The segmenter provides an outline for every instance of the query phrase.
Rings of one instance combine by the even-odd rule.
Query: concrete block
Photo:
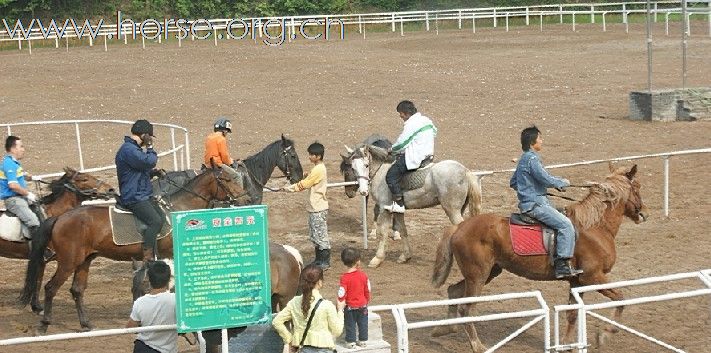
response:
[[[629,119],[633,120],[656,121],[693,121],[698,119],[711,118],[711,88],[691,88],[687,89],[679,89],[657,90],[649,92],[645,91],[640,92],[636,91],[630,93],[629,104]]]

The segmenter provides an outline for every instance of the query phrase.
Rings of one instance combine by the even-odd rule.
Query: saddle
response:
[[[406,172],[401,179],[400,184],[402,190],[407,191],[416,189],[421,188],[424,184],[425,179],[429,171],[428,169],[434,165],[434,156],[427,156],[421,163],[417,170],[410,171]]]
[[[0,238],[8,241],[15,242],[27,242],[30,236],[28,227],[22,223],[20,219],[14,214],[10,212],[5,210],[0,216]]]
[[[113,240],[116,245],[128,245],[142,243],[143,241],[142,233],[147,228],[146,224],[132,214],[132,212],[117,203],[115,206],[109,206],[109,216]],[[157,236],[157,240],[161,239],[167,236],[171,233],[172,227],[170,223],[169,213],[165,212],[166,216],[166,221],[163,227]]]
[[[535,219],[527,215],[519,213],[512,213],[509,220],[510,235],[514,253],[520,256],[549,255],[552,260],[555,254],[555,234],[554,230],[547,227]]]

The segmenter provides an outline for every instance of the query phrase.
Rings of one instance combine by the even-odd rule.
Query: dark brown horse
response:
[[[57,266],[56,272],[45,286],[45,309],[39,332],[44,333],[51,322],[52,314],[52,300],[63,283],[73,274],[73,282],[70,290],[76,305],[82,330],[92,329],[83,304],[83,294],[86,288],[90,264],[96,257],[100,256],[119,261],[129,261],[142,257],[142,244],[117,246],[113,241],[111,226],[109,219],[109,207],[87,206],[74,209],[58,217],[49,219],[43,223],[39,233],[40,246],[33,248],[29,263],[22,295],[19,301],[26,306],[31,296],[37,289],[37,279],[42,270],[41,265],[43,261],[42,250],[50,239],[55,247]],[[169,211],[176,211],[206,208],[213,201],[223,201],[235,198],[243,194],[243,189],[221,169],[214,170],[210,169],[193,179],[169,197]],[[161,256],[171,258],[173,252],[172,235],[158,241],[157,249]]]
[[[65,174],[58,179],[54,180],[49,183],[50,193],[42,197],[39,201],[45,214],[49,217],[57,216],[66,212],[71,209],[76,207],[86,200],[96,198],[104,198],[113,197],[114,190],[110,185],[95,177],[86,173],[79,172],[69,167],[64,167]],[[27,242],[16,242],[10,241],[0,238],[0,257],[20,259],[25,259],[29,258],[30,252],[30,244]],[[31,300],[31,307],[33,311],[39,313],[42,309],[38,299],[38,293],[35,292]],[[39,276],[39,282],[40,284],[43,276]],[[43,262],[40,266],[44,266]]]
[[[446,230],[439,244],[431,281],[436,288],[442,286],[450,273],[453,254],[465,279],[448,287],[449,298],[471,297],[480,295],[482,288],[505,269],[515,274],[532,280],[543,281],[555,280],[554,272],[547,255],[533,256],[519,256],[513,252],[509,231],[509,218],[491,214],[483,214],[467,219],[463,222]],[[575,248],[573,263],[585,272],[579,276],[568,280],[571,287],[608,283],[607,275],[616,262],[615,237],[625,216],[638,224],[646,219],[643,213],[644,206],[640,194],[640,183],[635,177],[637,165],[628,170],[621,168],[615,170],[610,166],[611,173],[604,183],[592,185],[588,194],[582,201],[567,206],[567,215],[575,226],[579,236]],[[482,352],[486,349],[479,339],[474,324],[466,324],[465,329],[474,352]],[[614,288],[598,291],[612,300],[623,300],[623,294]],[[577,311],[568,311],[567,341],[573,331],[577,315]],[[458,305],[459,316],[468,316],[471,304]],[[447,329],[433,330],[433,335],[447,334]],[[615,312],[616,320],[622,315],[623,307],[618,307]],[[454,315],[454,307],[450,307],[450,316]],[[574,300],[571,294],[570,303]]]
[[[271,300],[272,312],[276,313],[286,305],[297,293],[299,287],[300,273],[303,263],[302,258],[298,250],[287,245],[282,245],[270,242],[269,247],[271,294]],[[132,288],[133,298],[134,301],[141,296],[148,292],[150,288],[148,281],[144,264],[140,262],[141,266],[135,269]],[[207,353],[218,353],[221,345],[221,330],[210,330],[202,332],[207,344]],[[245,330],[246,327],[228,329],[228,336],[233,337]]]

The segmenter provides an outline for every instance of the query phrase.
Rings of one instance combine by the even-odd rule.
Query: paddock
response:
[[[667,123],[626,121],[628,92],[646,86],[644,25],[632,23],[627,34],[624,25],[607,23],[607,33],[590,24],[578,24],[575,33],[567,26],[502,29],[477,28],[477,32],[452,30],[407,33],[369,32],[366,40],[356,36],[340,41],[297,41],[274,48],[238,41],[216,47],[209,41],[184,42],[183,46],[149,45],[116,46],[107,53],[100,48],[78,47],[68,52],[47,48],[33,50],[32,56],[16,50],[0,52],[3,68],[0,84],[0,119],[5,122],[99,118],[129,120],[142,118],[182,126],[190,131],[192,166],[196,166],[202,154],[202,140],[219,114],[232,117],[231,154],[244,158],[285,133],[294,140],[303,163],[307,163],[305,148],[316,139],[324,144],[330,183],[343,180],[337,169],[344,143],[351,145],[376,132],[394,139],[402,128],[394,107],[400,99],[412,99],[422,113],[432,118],[439,130],[435,148],[437,159],[456,159],[475,171],[509,169],[520,154],[519,131],[534,122],[544,133],[543,161],[553,164],[709,147],[710,121]],[[663,217],[663,161],[658,158],[638,160],[644,201],[650,210],[650,219],[641,225],[624,222],[617,239],[618,262],[610,275],[613,281],[696,271],[710,267],[709,252],[711,161],[708,154],[671,157],[670,162],[670,217]],[[446,292],[429,286],[436,240],[449,223],[441,208],[409,211],[406,219],[413,245],[413,259],[405,265],[395,264],[400,244],[390,244],[386,262],[378,269],[366,269],[373,285],[373,305],[446,299]],[[709,296],[626,308],[623,322],[689,352],[702,352],[711,346]],[[96,259],[86,293],[86,306],[97,329],[123,327],[131,310],[130,264]],[[23,167],[34,174],[61,170],[64,165],[78,167],[71,132],[27,127],[12,129],[28,147]],[[344,246],[361,246],[360,198],[348,199],[340,187],[328,190],[330,206],[328,224],[334,250],[333,267],[326,275],[325,296],[334,298],[341,268],[338,254]],[[304,194],[267,193],[264,201],[270,208],[270,236],[273,241],[296,246],[309,262],[314,247],[308,242]],[[40,318],[15,305],[25,267],[24,261],[0,259],[4,274],[0,278],[0,339],[31,335]],[[655,24],[655,87],[676,87],[681,83],[679,36],[664,37],[664,23]],[[127,127],[108,126],[81,136],[85,167],[110,164]],[[484,295],[539,290],[549,305],[568,303],[566,284],[530,282],[505,272],[484,289]],[[76,352],[102,347],[107,352],[126,352],[133,339],[132,335],[27,345],[35,352]],[[508,188],[509,174],[501,173],[483,178],[483,211],[505,215],[516,209],[515,194]],[[689,39],[687,86],[709,85],[711,38],[696,36]],[[433,339],[426,328],[408,334],[412,352],[461,352],[469,349],[463,332]],[[48,333],[74,332],[80,328],[67,284],[55,298],[54,324]],[[557,169],[554,173],[575,182],[600,181],[608,173],[606,164]],[[491,345],[522,326],[523,320],[510,320],[478,325],[483,343]],[[539,352],[541,347],[542,328],[535,326],[500,350],[504,352]],[[621,332],[606,346],[608,351],[651,352],[657,347]],[[446,316],[443,307],[408,311],[408,319],[422,321]],[[629,298],[684,284],[623,288]],[[508,301],[476,306],[478,315],[511,309]],[[395,321],[382,313],[386,340],[395,343]],[[157,136],[157,149],[170,150],[170,135]],[[162,158],[159,165],[172,170],[173,158]],[[599,294],[589,294],[585,302],[604,301]],[[570,189],[565,196],[580,197],[582,192]],[[362,257],[371,258],[375,250],[372,244]],[[461,279],[455,268],[448,283]],[[195,351],[180,341],[180,352]],[[271,185],[281,186],[285,179],[273,179]],[[116,185],[109,172],[100,176]],[[11,352],[17,349],[3,346],[0,352]]]

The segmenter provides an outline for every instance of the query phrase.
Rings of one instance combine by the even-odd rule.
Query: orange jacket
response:
[[[223,164],[231,165],[233,161],[229,154],[227,146],[227,140],[220,130],[211,134],[206,138],[205,145],[205,149],[204,162],[206,166],[211,167],[211,158],[217,167]]]

